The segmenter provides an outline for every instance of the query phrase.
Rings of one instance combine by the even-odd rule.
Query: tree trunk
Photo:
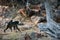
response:
[[[55,37],[54,33],[55,35],[55,31],[53,29],[53,24],[50,23],[54,23],[50,20],[52,19],[53,21],[54,17],[54,14],[52,10],[51,0],[50,2],[50,0],[46,0],[45,3],[46,15],[47,21],[47,25],[48,29],[51,33],[50,32],[51,36],[53,33],[54,38]]]
[[[60,30],[60,26],[58,25],[59,24],[54,21],[54,16],[53,9],[51,3],[51,1],[50,0],[46,0],[45,3],[46,15],[47,20],[47,24],[48,30],[49,30],[51,35],[55,37],[59,37],[57,36],[60,32],[58,33],[56,32]],[[60,38],[60,35],[59,36]]]
[[[48,23],[51,22],[50,19],[54,19],[54,15],[52,6],[50,1],[48,0],[46,0],[45,3],[46,15],[47,21]]]

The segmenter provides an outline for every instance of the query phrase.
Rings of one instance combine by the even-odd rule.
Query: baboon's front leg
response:
[[[17,25],[15,26],[17,30],[21,32],[21,31],[18,27]]]

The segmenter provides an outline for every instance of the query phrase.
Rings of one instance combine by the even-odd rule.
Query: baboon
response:
[[[13,23],[12,19],[7,25],[6,29],[4,29],[4,31],[5,33],[8,28],[11,30],[12,33],[12,27],[13,27],[15,31],[16,29],[21,32],[17,25],[19,24],[19,26],[20,25],[24,25],[22,24],[20,24],[19,23],[20,22],[18,21],[14,21]]]

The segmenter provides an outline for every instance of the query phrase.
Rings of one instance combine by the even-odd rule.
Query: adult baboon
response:
[[[19,24],[19,22],[20,21],[14,21],[13,23],[12,19],[8,24],[6,28],[5,30],[4,28],[4,31],[5,33],[8,28],[12,31],[12,27],[13,27],[15,31],[16,29],[21,32],[17,25],[19,25],[17,24],[22,25],[24,24],[22,23],[23,24]]]

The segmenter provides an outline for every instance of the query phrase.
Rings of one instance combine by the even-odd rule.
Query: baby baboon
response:
[[[19,21],[14,21],[13,23],[12,19],[8,24],[6,28],[5,30],[4,28],[4,31],[5,33],[8,28],[12,31],[12,27],[13,27],[15,31],[17,29],[19,32],[20,30],[17,25],[19,24]],[[21,25],[23,25],[22,23]]]

